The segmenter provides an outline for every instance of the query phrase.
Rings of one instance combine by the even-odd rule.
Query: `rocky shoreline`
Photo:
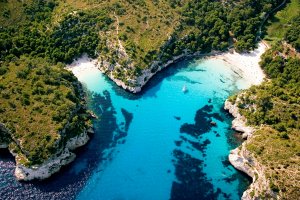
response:
[[[259,199],[260,194],[267,194],[271,197],[276,198],[276,194],[270,189],[269,182],[266,178],[264,168],[247,149],[247,144],[251,142],[252,135],[256,129],[255,127],[251,127],[246,125],[246,118],[239,113],[238,103],[240,95],[244,95],[241,92],[238,96],[234,103],[233,103],[228,100],[225,101],[224,108],[226,110],[235,118],[232,122],[232,129],[233,129],[243,134],[243,138],[248,140],[243,142],[243,144],[237,148],[230,151],[229,158],[230,163],[237,169],[243,172],[252,178],[252,182],[249,188],[243,193],[242,200],[250,200]]]
[[[179,55],[174,57],[164,64],[161,64],[160,61],[154,61],[151,65],[149,69],[146,69],[142,71],[142,73],[136,80],[132,81],[137,86],[130,86],[126,85],[126,83],[119,79],[114,77],[112,71],[113,73],[114,66],[118,64],[113,65],[108,62],[104,61],[97,62],[97,68],[103,73],[104,73],[113,81],[120,87],[121,87],[126,90],[133,93],[137,93],[141,92],[143,86],[146,85],[149,80],[156,74],[165,68],[182,60],[189,58],[201,57],[210,56],[215,56],[220,54],[223,52],[217,51],[213,51],[209,53],[205,53],[205,54],[198,52],[196,52],[192,54],[185,51],[185,53]]]
[[[42,180],[48,178],[53,174],[59,171],[61,167],[70,163],[75,160],[76,156],[72,151],[86,144],[90,140],[89,134],[93,133],[92,127],[87,130],[85,129],[82,133],[74,137],[69,139],[64,148],[57,151],[58,153],[42,163],[41,165],[25,166],[19,162],[20,159],[17,153],[13,152],[13,150],[9,149],[11,154],[15,157],[16,162],[16,166],[14,174],[17,180],[22,181],[28,181],[36,179]],[[9,148],[9,143],[1,142],[0,144],[0,148],[3,149]],[[0,123],[1,131],[4,130],[7,132],[4,125]]]
[[[240,54],[236,52],[231,50],[226,53],[219,51],[213,51],[209,53],[203,53],[199,52],[191,53],[186,50],[182,54],[173,57],[164,64],[160,61],[153,61],[149,68],[142,71],[140,76],[139,76],[134,80],[128,80],[135,86],[130,86],[121,80],[114,77],[113,73],[116,66],[120,66],[120,63],[112,64],[105,60],[102,60],[99,56],[99,60],[94,63],[100,71],[105,74],[113,81],[119,86],[126,90],[133,93],[137,93],[141,91],[143,86],[157,73],[172,64],[174,64],[182,60],[190,58],[205,57],[209,57],[223,60],[232,66],[238,71],[241,76],[249,80],[250,84],[258,85],[262,82],[265,77],[265,75],[259,65],[259,61],[260,57],[265,51],[268,47],[262,42],[260,42],[257,49],[249,53]],[[123,48],[118,49],[123,58],[126,53]]]
[[[65,147],[60,154],[54,156],[43,163],[44,164],[27,167],[19,163],[18,162],[18,156],[11,152],[15,157],[16,155],[16,163],[17,161],[15,172],[15,177],[20,181],[28,181],[36,179],[40,179],[40,180],[48,178],[53,174],[57,172],[61,169],[61,167],[70,163],[75,160],[76,156],[73,152],[70,152],[73,150],[84,145],[89,141],[89,137],[87,132],[85,129],[81,134],[70,139],[68,141]]]

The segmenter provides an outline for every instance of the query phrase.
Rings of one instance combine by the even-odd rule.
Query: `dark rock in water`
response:
[[[133,114],[129,112],[123,108],[121,108],[121,111],[125,119],[125,131],[128,131],[129,126],[133,118]]]
[[[199,142],[188,141],[192,146],[193,148],[199,150],[200,152],[204,152],[207,146],[207,145],[211,143],[210,140],[206,139],[205,141],[201,143]]]
[[[213,126],[217,126],[217,123],[213,121],[212,121],[209,123]]]
[[[207,179],[206,175],[203,171],[204,164],[202,160],[198,160],[187,154],[179,150],[174,150],[174,155],[177,159],[177,163],[175,165],[175,174],[178,181],[174,181],[172,185],[171,194],[171,200],[183,200],[206,199],[217,199],[219,194],[214,192],[214,188],[211,182]]]
[[[195,137],[205,133],[211,130],[212,125],[211,124],[212,120],[209,118],[213,118],[212,117],[220,121],[224,121],[220,114],[216,113],[211,113],[213,109],[213,105],[206,105],[197,111],[194,119],[195,123],[193,124],[184,123],[181,127],[180,130],[181,133],[186,133],[190,135]]]
[[[175,116],[173,117],[177,120],[181,120],[181,117],[177,116]]]
[[[217,132],[216,137],[220,137],[220,133],[219,135]]]
[[[170,168],[168,171],[167,169],[167,173],[171,173],[171,172]]]
[[[231,164],[228,159],[227,157],[223,157],[222,163],[225,168],[229,168],[230,170],[229,166],[231,166]]]
[[[235,173],[234,175],[223,178],[223,180],[227,182],[228,183],[230,183],[236,180],[237,179],[237,175]]]
[[[182,143],[182,141],[175,141],[176,146],[180,146]]]
[[[212,101],[211,97],[210,99],[209,97],[208,103],[211,103]]]

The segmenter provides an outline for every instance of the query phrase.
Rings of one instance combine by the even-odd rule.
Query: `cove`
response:
[[[84,70],[76,75],[89,91],[89,108],[99,115],[101,120],[94,123],[97,134],[110,136],[104,140],[107,144],[98,165],[94,170],[77,197],[78,200],[91,199],[139,199],[143,200],[164,199],[239,199],[249,183],[247,179],[228,164],[227,158],[229,150],[237,146],[233,138],[233,133],[230,128],[232,119],[222,109],[224,101],[228,96],[241,89],[248,87],[248,83],[223,61],[218,59],[202,59],[190,61],[184,61],[170,67],[157,75],[144,89],[143,93],[135,95],[125,92],[109,80],[95,68]],[[188,92],[181,91],[185,85]],[[216,122],[216,126],[211,125],[211,121]]]
[[[0,152],[0,198],[5,199],[99,199],[103,200],[120,199],[156,200],[179,199],[240,199],[242,193],[250,184],[249,180],[230,165],[227,158],[230,150],[237,147],[239,143],[230,127],[232,119],[222,108],[226,98],[241,89],[249,87],[249,83],[244,79],[228,64],[221,59],[198,59],[187,61],[183,61],[171,66],[154,76],[144,88],[142,93],[137,95],[131,94],[118,87],[88,61],[81,63],[72,70],[88,91],[88,107],[101,118],[93,121],[95,132],[88,144],[76,151],[77,159],[49,179],[42,181],[35,181],[26,183],[16,181],[13,175],[15,165],[14,158],[6,151]],[[185,94],[182,90],[184,84],[188,90]],[[211,126],[210,121],[216,122],[216,126]]]

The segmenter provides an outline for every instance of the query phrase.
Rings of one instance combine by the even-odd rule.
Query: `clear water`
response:
[[[96,69],[77,75],[79,80],[83,83],[89,92],[89,108],[95,112],[102,120],[94,120],[95,132],[90,143],[77,152],[78,156],[75,162],[47,181],[28,183],[18,183],[12,178],[13,160],[8,156],[0,158],[0,197],[16,199],[23,197],[84,200],[89,199],[120,200],[134,199],[143,200],[192,199],[238,199],[249,184],[247,178],[242,175],[229,165],[227,157],[230,150],[239,144],[234,137],[230,127],[232,119],[222,108],[226,98],[233,93],[250,85],[221,60],[209,59],[205,60],[184,61],[172,66],[155,76],[145,88],[143,93],[136,95],[126,92],[119,88]],[[10,193],[11,189],[20,191],[21,195]],[[210,121],[216,122],[218,126],[211,126]],[[185,84],[187,92],[181,91]]]
[[[239,199],[239,178],[229,183],[228,178],[233,176],[237,173],[232,167],[224,166],[230,147],[227,134],[230,127],[230,120],[222,110],[224,100],[234,91],[247,85],[228,66],[224,67],[223,60],[199,60],[192,63],[183,62],[163,72],[162,76],[153,81],[143,94],[134,96],[118,92],[112,84],[102,74],[95,70],[87,74],[78,75],[79,80],[84,83],[89,90],[99,95],[105,92],[111,97],[111,108],[116,112],[112,114],[116,117],[116,129],[115,136],[119,135],[118,130],[122,130],[122,124],[127,122],[120,109],[124,109],[132,114],[132,120],[124,137],[116,140],[117,145],[108,148],[107,162],[98,166],[98,171],[92,174],[77,199],[142,199],[146,200],[161,199],[184,199],[223,198],[230,195],[230,199]],[[198,123],[204,130],[180,131],[182,126],[187,123],[197,129],[196,123]],[[206,106],[210,108],[210,112],[200,112],[197,122],[195,120],[196,111]],[[217,127],[212,127],[209,122],[211,120],[217,123]],[[182,90],[184,84],[188,90],[185,94]],[[100,102],[92,106],[102,106]],[[103,108],[99,115],[106,112]],[[183,68],[182,65],[189,65]],[[98,133],[101,134],[101,127]]]

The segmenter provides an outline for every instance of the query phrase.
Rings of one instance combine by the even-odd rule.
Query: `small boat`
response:
[[[182,92],[185,93],[189,90],[187,88],[185,84],[182,89]]]

